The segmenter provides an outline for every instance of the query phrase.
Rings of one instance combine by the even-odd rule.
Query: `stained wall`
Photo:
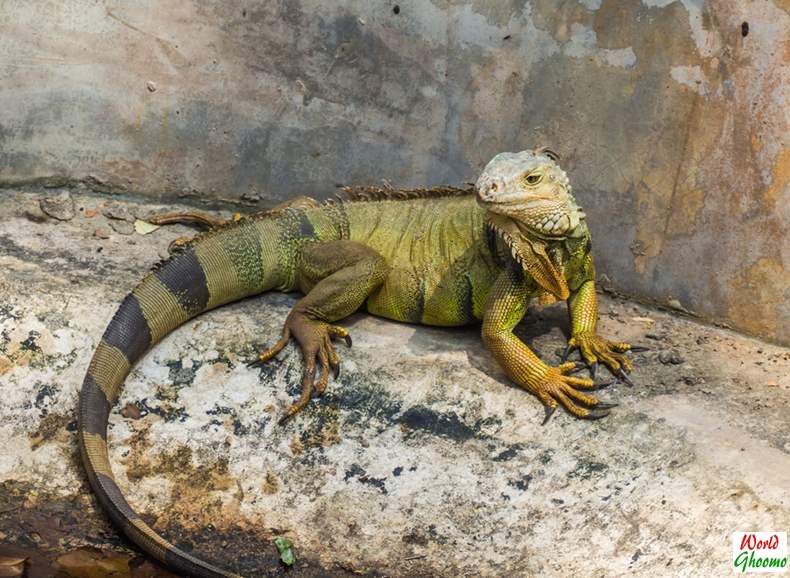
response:
[[[171,2],[27,2],[8,0],[0,8],[0,182],[6,189],[31,184],[62,186],[85,185],[99,192],[272,202],[296,194],[331,196],[335,184],[386,180],[401,185],[468,182],[496,152],[549,144],[561,153],[593,232],[599,270],[616,289],[647,298],[676,302],[701,315],[774,340],[790,343],[790,6],[788,0],[673,1],[660,0],[484,1],[287,1],[260,3],[178,0]]]

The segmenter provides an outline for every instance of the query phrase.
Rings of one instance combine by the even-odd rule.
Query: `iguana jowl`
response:
[[[341,337],[351,344],[347,330],[334,324],[365,305],[369,313],[400,321],[452,327],[482,321],[482,340],[513,381],[538,397],[547,409],[547,418],[559,403],[576,417],[594,419],[607,415],[611,406],[579,390],[594,388],[592,380],[568,375],[576,368],[572,361],[553,367],[540,360],[512,331],[525,314],[530,298],[568,301],[571,322],[570,347],[578,347],[584,359],[594,367],[600,360],[623,379],[631,367],[627,344],[608,341],[596,335],[597,307],[589,232],[554,152],[547,149],[498,154],[485,169],[474,188],[392,191],[371,188],[351,191],[350,200],[321,203],[303,197],[280,208],[242,219],[205,233],[150,274],[125,298],[101,339],[86,374],[79,401],[79,444],[89,479],[100,503],[134,543],[180,573],[198,576],[233,576],[173,546],[153,531],[130,507],[113,478],[106,445],[108,417],[130,368],[153,345],[185,321],[209,309],[268,290],[304,292],[285,321],[282,337],[274,347],[260,354],[259,362],[270,360],[293,337],[303,352],[304,368],[301,397],[286,411],[285,418],[303,409],[314,393],[322,393],[340,362],[332,340]]]

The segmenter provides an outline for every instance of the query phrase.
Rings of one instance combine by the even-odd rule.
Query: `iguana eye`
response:
[[[533,186],[537,184],[541,181],[542,177],[542,174],[531,174],[527,176],[526,176],[524,180],[529,185]]]

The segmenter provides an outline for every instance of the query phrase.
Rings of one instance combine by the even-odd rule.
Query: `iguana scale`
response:
[[[447,327],[482,322],[482,340],[513,381],[537,396],[547,409],[547,419],[559,403],[578,418],[596,419],[607,415],[611,407],[579,389],[593,389],[593,380],[570,375],[577,365],[568,361],[554,368],[539,359],[512,331],[525,314],[530,298],[568,301],[571,324],[569,347],[577,347],[593,369],[600,360],[624,380],[632,365],[624,353],[630,346],[604,339],[596,335],[597,307],[590,239],[584,216],[573,199],[567,177],[550,149],[499,154],[488,164],[474,187],[397,191],[372,187],[350,190],[349,200],[320,203],[303,197],[283,207],[222,225],[191,242],[148,276],[126,296],[103,335],[88,368],[79,399],[79,445],[89,480],[102,507],[133,542],[153,557],[181,573],[196,576],[234,576],[179,549],[160,537],[129,505],[115,482],[108,457],[107,420],[130,368],[158,341],[192,317],[227,303],[271,290],[300,291],[304,294],[286,318],[282,337],[275,346],[259,355],[260,363],[271,359],[293,337],[303,352],[304,368],[301,397],[285,413],[286,419],[305,407],[314,393],[322,394],[340,363],[332,341],[339,337],[352,345],[347,330],[334,324],[364,306],[372,314],[399,321]]]

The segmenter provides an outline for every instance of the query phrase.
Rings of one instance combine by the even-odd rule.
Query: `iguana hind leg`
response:
[[[286,345],[290,338],[296,339],[302,351],[304,366],[301,397],[287,410],[281,421],[287,419],[308,405],[314,391],[322,394],[328,384],[330,369],[338,376],[339,371],[339,359],[332,343],[333,338],[343,338],[348,346],[352,343],[347,330],[332,323],[349,315],[358,309],[372,292],[383,283],[388,269],[385,259],[373,249],[356,242],[342,240],[309,244],[303,250],[297,270],[297,285],[306,295],[296,303],[286,319],[282,337],[274,347],[260,354],[259,361],[268,361]]]
[[[234,213],[232,219],[225,219],[200,211],[182,211],[184,212],[162,213],[147,216],[146,221],[154,225],[163,226],[175,224],[195,225],[201,228],[208,229],[215,229],[223,227],[232,222],[240,220],[243,216],[239,213]],[[182,236],[172,240],[168,248],[171,254],[176,252],[189,244],[193,237],[188,236]]]
[[[201,211],[194,210],[192,211],[184,211],[154,214],[147,217],[146,221],[152,224],[160,226],[175,224],[195,225],[205,229],[217,229],[238,221],[244,217],[241,213],[235,212],[229,220]],[[274,211],[290,208],[300,208],[304,209],[317,207],[321,204],[314,199],[304,196],[299,196],[282,202],[269,210]],[[182,236],[172,241],[169,249],[172,252],[188,244],[191,238],[187,236]]]
[[[151,215],[145,220],[154,225],[164,226],[172,224],[182,224],[195,225],[211,229],[221,227],[231,222],[241,219],[241,213],[234,213],[232,220],[225,219],[200,211],[181,211],[183,212],[163,213]]]

